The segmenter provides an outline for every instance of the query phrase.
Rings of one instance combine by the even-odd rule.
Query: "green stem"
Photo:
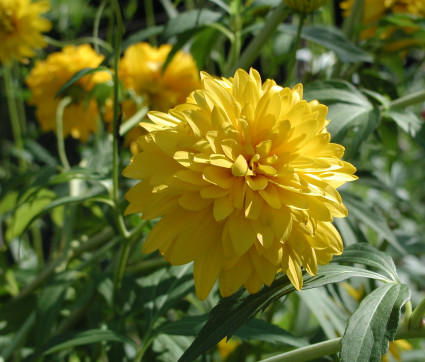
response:
[[[341,338],[337,338],[327,341],[318,343],[304,347],[268,358],[260,361],[262,362],[301,362],[315,360],[321,357],[339,352],[341,348]],[[414,329],[402,331],[398,331],[394,340],[413,338],[421,338],[425,337],[425,328],[421,328],[419,329]]]
[[[113,80],[114,84],[113,89],[113,122],[112,126],[113,142],[113,154],[112,177],[112,199],[115,204],[115,216],[118,229],[120,233],[124,238],[128,238],[128,232],[125,226],[122,214],[118,207],[119,203],[119,164],[118,143],[120,122],[119,121],[119,76],[118,72],[123,30],[123,25],[121,11],[117,0],[111,0],[112,8],[113,6],[116,22],[116,26],[117,30],[115,34],[115,46],[113,70]]]
[[[260,56],[261,50],[267,42],[268,40],[274,33],[279,24],[280,24],[285,20],[289,13],[288,8],[282,3],[273,10],[271,11],[271,15],[265,19],[264,26],[251,42],[248,46],[243,52],[237,63],[233,67],[230,72],[233,73],[239,68],[246,69],[251,66],[256,59]]]
[[[412,313],[412,304],[410,300],[408,300],[405,304],[405,313],[403,319],[400,324],[398,330],[401,331],[408,330],[410,327],[410,320]]]
[[[105,9],[108,0],[103,0],[96,13],[95,20],[94,18],[93,35],[93,39],[99,39],[99,31],[100,23],[104,9]],[[94,47],[96,52],[99,53],[99,42],[95,41],[97,42],[94,42]],[[108,46],[109,47],[111,46],[105,42]],[[111,50],[112,52],[112,47]]]
[[[292,82],[295,75],[296,63],[296,54],[299,47],[301,36],[302,29],[306,18],[306,14],[302,13],[299,13],[298,16],[299,16],[299,20],[298,24],[296,37],[292,48],[289,60],[287,67],[288,74],[286,83],[289,85]]]
[[[63,114],[66,107],[71,103],[72,99],[69,97],[64,97],[59,103],[56,112],[56,127],[57,145],[59,157],[65,172],[71,168],[66,155],[64,140],[63,125]]]
[[[21,170],[24,170],[26,168],[26,164],[23,153],[24,151],[20,120],[19,119],[19,114],[16,102],[16,94],[15,94],[13,81],[12,72],[10,65],[4,63],[3,67],[4,81],[9,113],[14,141],[20,153],[19,158],[19,165]]]
[[[116,293],[120,290],[122,282],[122,278],[123,278],[125,272],[126,266],[130,251],[132,243],[132,239],[127,238],[122,241],[120,248],[117,265],[116,266],[114,276],[114,294],[116,297]],[[116,299],[114,296],[114,300]]]
[[[34,224],[33,224],[31,228],[31,232],[33,240],[34,248],[37,258],[37,265],[40,269],[44,267],[44,258],[43,247],[42,238],[39,226]]]
[[[343,24],[343,31],[347,38],[351,40],[355,40],[355,31],[354,33],[355,27],[359,24],[361,24],[363,15],[364,4],[365,0],[354,0],[354,3],[351,9],[350,14]]]
[[[146,332],[145,336],[146,336],[142,341],[141,346],[138,351],[134,359],[134,362],[138,362],[142,361],[142,359],[145,353],[152,342],[153,341],[153,337],[150,337],[150,329]]]
[[[410,322],[409,324],[411,328],[417,328],[423,325],[423,319],[425,315],[425,299],[423,299],[418,305],[413,312],[410,318]]]
[[[423,90],[422,90],[397,99],[392,101],[387,105],[385,107],[383,106],[379,107],[383,110],[386,109],[392,109],[405,108],[409,106],[414,105],[418,103],[425,102],[425,91]]]
[[[155,25],[155,15],[152,0],[145,0],[145,4],[146,22],[147,28],[154,27]],[[157,44],[156,38],[153,34],[149,39],[151,45],[156,46]]]
[[[237,62],[240,57],[241,47],[241,32],[243,20],[240,14],[241,12],[241,7],[240,0],[234,0],[232,4],[230,5],[232,22],[232,29],[233,35],[230,49],[228,59],[226,66],[225,76],[229,76],[233,75],[234,71],[234,66]]]

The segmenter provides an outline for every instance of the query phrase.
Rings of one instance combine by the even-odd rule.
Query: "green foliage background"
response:
[[[104,66],[112,65],[128,46],[139,41],[174,44],[168,60],[181,48],[192,53],[200,69],[216,75],[230,76],[236,68],[255,66],[264,78],[272,78],[284,86],[303,82],[306,100],[317,99],[328,106],[332,140],[346,146],[345,159],[358,167],[359,181],[342,189],[341,194],[350,215],[335,221],[346,246],[343,256],[335,257],[330,265],[320,267],[316,277],[305,275],[303,292],[296,292],[286,276],[279,275],[273,284],[252,296],[242,289],[229,298],[220,298],[216,288],[204,303],[195,297],[191,265],[171,267],[158,255],[141,255],[141,245],[155,222],[144,222],[136,215],[122,218],[126,202],[122,196],[132,184],[118,175],[130,159],[130,152],[121,147],[117,134],[113,139],[103,129],[85,145],[66,138],[64,147],[71,166],[64,165],[53,134],[43,134],[37,124],[33,109],[24,104],[30,95],[23,81],[33,65],[13,64],[11,84],[20,117],[26,119],[22,150],[13,138],[5,88],[1,86],[0,227],[0,354],[4,360],[88,361],[94,360],[199,361],[302,361],[306,360],[379,361],[393,339],[408,339],[413,348],[402,353],[403,361],[423,361],[425,353],[423,318],[425,311],[425,239],[425,132],[423,112],[425,108],[425,43],[394,53],[385,53],[380,40],[359,41],[355,15],[343,20],[337,2],[329,1],[322,9],[308,16],[295,14],[279,0],[119,1],[52,0],[52,9],[47,15],[55,25],[48,37],[49,47],[37,54],[39,59],[67,44],[92,43],[106,56]],[[381,30],[398,23],[418,26],[418,40],[425,37],[425,19],[398,15],[388,15],[379,22]],[[95,96],[98,101],[120,88],[116,80]],[[101,69],[77,72],[64,89],[84,75]],[[233,345],[215,346],[226,337],[232,337]],[[135,125],[148,111],[143,108],[132,121]],[[3,86],[8,82],[5,68],[0,68]],[[124,134],[129,127],[117,125],[117,133]],[[353,288],[359,292],[357,300],[352,297]],[[354,5],[360,8],[364,2],[356,0]]]

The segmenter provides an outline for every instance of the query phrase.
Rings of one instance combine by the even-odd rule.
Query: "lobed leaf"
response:
[[[345,333],[341,340],[341,357],[342,361],[357,362],[369,361],[374,362],[380,361],[382,356],[388,349],[389,341],[393,341],[398,327],[401,308],[410,297],[410,290],[405,284],[386,284],[375,290],[364,299],[357,310],[353,313],[349,319]]]

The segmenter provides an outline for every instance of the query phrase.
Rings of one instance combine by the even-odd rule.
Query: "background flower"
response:
[[[141,97],[141,103],[148,106],[152,110],[166,112],[177,104],[184,103],[189,94],[194,90],[200,87],[199,73],[195,62],[191,55],[180,51],[176,53],[163,73],[163,67],[172,46],[167,44],[159,47],[153,47],[147,43],[137,43],[129,47],[125,52],[120,62],[119,71],[119,76],[123,83],[125,88],[134,92],[136,97]],[[137,152],[137,145],[136,140],[142,134],[140,127],[135,127],[126,135],[125,144],[131,147],[133,154]],[[139,105],[132,99],[127,99],[122,102],[122,107],[124,119],[128,119],[136,112]]]
[[[89,44],[77,46],[72,45],[63,48],[61,52],[50,54],[45,61],[38,61],[25,81],[32,92],[30,103],[36,106],[36,115],[43,131],[52,131],[56,129],[56,109],[61,99],[54,99],[58,91],[77,71],[89,67],[95,67],[99,66],[104,57],[96,53]],[[91,133],[97,131],[97,121],[98,109],[95,100],[86,97],[96,84],[110,80],[110,75],[106,72],[98,72],[83,77],[74,85],[69,88],[65,95],[72,97],[72,103],[64,110],[63,119],[64,136],[70,135],[85,142]]]
[[[40,17],[40,14],[48,11],[50,6],[48,1],[31,2],[30,0],[0,0],[0,63],[10,62],[13,58],[23,62],[28,58],[34,56],[34,50],[46,46],[46,42],[44,41],[41,33],[50,30],[51,24],[48,20]]]
[[[313,276],[317,271],[317,264],[327,264],[334,254],[341,254],[343,245],[340,236],[331,223],[333,217],[344,217],[348,214],[336,189],[346,182],[356,179],[353,165],[340,160],[344,152],[343,146],[330,143],[330,135],[326,129],[327,107],[315,101],[309,103],[302,99],[302,86],[298,85],[292,89],[279,87],[272,79],[263,84],[257,71],[251,70],[250,75],[239,69],[231,79],[216,79],[204,73],[202,77],[202,89],[191,94],[187,102],[165,113],[151,111],[149,115],[154,124],[144,123],[143,127],[150,132],[137,140],[144,151],[136,155],[122,174],[128,177],[142,180],[125,195],[130,203],[125,213],[141,212],[144,220],[163,216],[149,235],[143,247],[145,254],[158,249],[172,265],[194,262],[194,276],[197,296],[205,300],[218,277],[221,295],[228,296],[244,285],[250,293],[257,293],[263,284],[270,285],[279,271],[285,272],[298,290],[302,287],[301,265]]]

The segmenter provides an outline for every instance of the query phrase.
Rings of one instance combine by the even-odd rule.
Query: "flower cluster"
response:
[[[77,46],[72,45],[64,47],[62,51],[49,55],[46,60],[37,62],[27,78],[26,82],[32,93],[30,103],[36,106],[36,115],[41,127],[45,131],[56,130],[56,111],[60,99],[55,98],[57,93],[66,82],[77,72],[85,68],[99,66],[104,57],[96,53],[89,44]],[[70,135],[85,142],[90,134],[97,130],[97,124],[98,108],[95,100],[87,98],[88,93],[94,88],[96,84],[104,82],[110,79],[110,74],[106,72],[98,72],[91,75],[87,75],[83,77],[74,85],[69,88],[65,96],[71,96],[72,102],[65,110],[63,116],[63,124],[64,136]]]
[[[250,293],[257,293],[263,284],[270,285],[279,271],[285,272],[297,290],[302,288],[302,266],[311,274],[316,274],[318,264],[327,264],[333,255],[342,253],[343,244],[338,232],[332,224],[333,217],[346,217],[347,211],[336,188],[356,178],[354,166],[341,160],[344,150],[342,146],[330,142],[330,135],[327,131],[327,107],[316,101],[308,102],[302,99],[303,90],[300,84],[292,89],[279,87],[272,79],[263,83],[257,71],[251,70],[249,74],[239,69],[231,79],[217,79],[203,72],[201,89],[192,93],[186,102],[165,113],[149,112],[151,122],[142,124],[148,133],[137,140],[144,152],[136,154],[123,173],[127,177],[141,180],[125,195],[129,202],[126,214],[141,212],[144,219],[162,218],[151,231],[143,247],[143,252],[149,253],[158,249],[171,264],[178,265],[194,261],[194,278],[198,298],[205,300],[218,278],[221,295],[228,296],[244,285]]]
[[[40,17],[40,14],[47,12],[50,7],[49,2],[44,0],[32,3],[31,0],[0,0],[0,63],[10,62],[14,59],[24,62],[30,57],[34,57],[34,50],[46,46],[41,33],[51,30],[51,23],[46,19]]]

